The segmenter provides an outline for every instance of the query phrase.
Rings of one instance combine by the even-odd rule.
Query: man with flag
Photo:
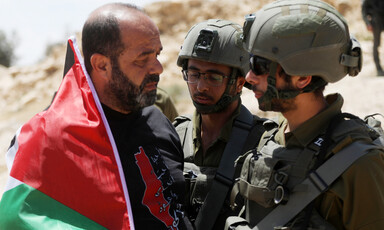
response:
[[[82,42],[84,62],[73,38],[69,40],[70,47],[66,61],[73,60],[73,65],[66,65],[64,79],[52,103],[48,109],[36,115],[19,129],[7,153],[7,164],[10,176],[0,204],[0,229],[189,229],[190,225],[183,212],[184,189],[182,151],[177,134],[172,125],[160,111],[151,105],[155,102],[157,85],[162,68],[157,58],[162,49],[158,28],[142,10],[130,4],[115,3],[105,5],[92,12],[83,27]]]

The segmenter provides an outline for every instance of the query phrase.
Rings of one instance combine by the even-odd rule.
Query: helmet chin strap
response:
[[[241,94],[241,92],[236,94],[237,95],[230,95],[230,89],[232,85],[236,83],[237,75],[237,71],[239,71],[235,68],[234,67],[229,80],[227,84],[225,92],[223,94],[217,103],[213,105],[206,105],[198,103],[194,101],[193,102],[194,106],[195,106],[198,113],[205,114],[214,113],[219,112],[225,109],[228,105],[234,101],[239,99]]]
[[[267,79],[268,84],[267,89],[263,96],[258,99],[259,107],[261,110],[266,111],[272,111],[272,100],[275,99],[291,99],[302,93],[312,92],[313,91],[322,86],[326,85],[326,83],[323,79],[319,78],[312,78],[314,82],[310,84],[301,90],[278,90],[276,87],[276,83],[277,63],[275,62],[271,62],[270,67],[269,75]]]

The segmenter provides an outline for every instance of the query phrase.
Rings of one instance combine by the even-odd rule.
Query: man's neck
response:
[[[297,128],[302,124],[319,113],[325,109],[328,105],[324,97],[317,97],[312,93],[304,93],[298,95],[295,100],[296,107],[292,110],[282,113],[285,118],[286,118],[288,122],[288,126],[285,132],[289,132],[293,131]]]
[[[208,131],[219,130],[223,127],[226,122],[230,119],[233,113],[234,113],[238,106],[239,101],[234,101],[236,102],[231,103],[228,107],[221,111],[216,113],[202,114],[201,115],[201,127]]]
[[[102,104],[108,107],[113,110],[123,114],[128,114],[132,112],[133,111],[127,111],[123,109],[121,109],[118,105],[117,107],[116,103],[112,103],[109,101],[104,101],[106,100],[100,102],[102,103]]]
[[[200,133],[202,140],[203,144],[204,154],[207,149],[213,142],[215,140],[219,137],[221,130],[231,117],[237,108],[239,103],[240,103],[240,100],[239,100],[232,102],[228,107],[221,111],[217,113],[203,114],[201,114],[201,133]]]

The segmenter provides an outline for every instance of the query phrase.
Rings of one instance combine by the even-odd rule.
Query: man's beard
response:
[[[279,99],[273,98],[275,99],[271,99],[271,107],[270,111],[285,113],[289,111],[293,110],[297,108],[296,104],[294,103],[295,99],[296,98],[288,99]],[[259,104],[259,109],[263,111],[267,111],[263,103]]]
[[[156,99],[156,89],[148,92],[143,92],[145,85],[152,82],[159,82],[159,75],[146,75],[143,81],[140,86],[136,86],[120,69],[116,61],[112,61],[112,79],[107,86],[105,90],[107,95],[109,95],[111,102],[121,110],[126,111],[135,111],[139,110],[143,108],[154,104]]]
[[[277,98],[276,94],[273,98],[268,98],[265,102],[261,102],[267,98],[261,98],[258,100],[259,104],[259,109],[263,111],[271,111],[285,113],[289,111],[294,110],[298,107],[295,103],[295,98],[283,99]],[[295,87],[288,83],[284,89],[280,89],[279,91],[292,91],[297,90]]]

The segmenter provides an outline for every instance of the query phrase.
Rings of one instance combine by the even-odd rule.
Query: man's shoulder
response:
[[[161,116],[159,117],[164,117],[164,118],[166,117],[159,108],[154,105],[150,105],[152,106],[148,106],[142,109],[142,115],[145,116],[149,116],[149,117],[153,116],[157,117]]]
[[[360,119],[346,119],[344,120],[343,120],[337,125],[332,133],[332,139],[336,142],[338,142],[348,137],[355,141],[360,140],[364,140],[368,142],[373,139],[377,138],[378,135],[375,130],[367,124],[364,120]]]
[[[174,130],[174,128],[172,124],[168,119],[156,106],[152,105],[153,106],[150,106],[143,108],[142,112],[142,116],[141,120],[149,125],[153,129],[165,128]]]
[[[335,128],[331,136],[332,141],[335,143],[332,147],[332,152],[335,154],[340,154],[343,150],[348,148],[349,150],[344,151],[358,151],[362,153],[357,161],[353,163],[353,167],[351,167],[359,170],[374,164],[384,166],[384,148],[382,140],[384,134],[380,122],[371,116],[367,116],[364,120],[359,118],[351,119],[345,119],[340,122]],[[347,171],[351,172],[354,170],[349,170]]]

